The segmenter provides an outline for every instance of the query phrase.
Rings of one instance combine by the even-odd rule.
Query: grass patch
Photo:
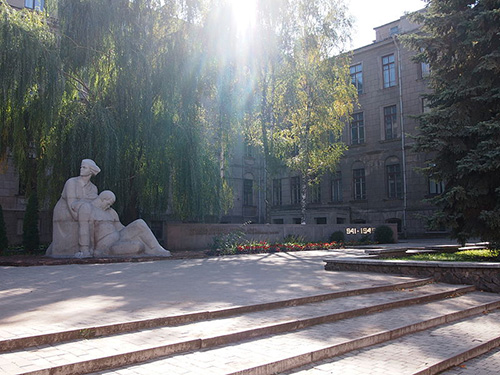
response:
[[[480,250],[469,250],[461,251],[453,253],[428,253],[418,254],[401,257],[394,258],[392,259],[409,260],[432,261],[468,262],[500,262],[500,249],[484,249]]]

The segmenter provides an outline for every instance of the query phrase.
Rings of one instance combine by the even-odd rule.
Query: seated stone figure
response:
[[[46,252],[47,256],[63,258],[80,258],[96,256],[138,256],[142,255],[159,256],[169,256],[170,252],[162,248],[147,225],[143,220],[137,220],[126,227],[120,223],[117,213],[109,207],[115,202],[115,195],[110,191],[105,191],[98,196],[96,186],[90,181],[91,177],[96,175],[101,171],[95,162],[89,159],[85,159],[81,161],[80,176],[71,178],[66,181],[61,196],[54,209],[53,220],[53,241]]]
[[[79,215],[80,211],[89,211],[90,209],[92,200],[96,199],[98,195],[97,187],[90,181],[91,177],[97,175],[101,170],[92,159],[84,159],[81,163],[79,176],[68,179],[65,184],[60,198],[54,209],[53,218],[53,241],[47,250],[46,255],[56,257],[88,257],[92,255],[91,251],[93,247],[90,229],[85,220],[81,226]]]
[[[154,256],[171,256],[170,252],[166,250],[160,245],[148,226],[142,219],[138,219],[126,226],[121,223],[115,210],[110,207],[116,200],[114,193],[110,191],[102,191],[96,199],[92,201],[92,210],[90,214],[90,225],[93,226],[94,244],[94,257],[111,256],[139,256],[143,255]]]

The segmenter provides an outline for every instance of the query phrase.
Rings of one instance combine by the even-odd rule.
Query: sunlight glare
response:
[[[254,25],[256,16],[256,4],[257,0],[229,0],[231,6],[234,19],[239,33],[246,33]]]

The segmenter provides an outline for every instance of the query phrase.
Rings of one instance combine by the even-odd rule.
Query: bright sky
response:
[[[353,43],[352,48],[355,49],[370,44],[375,38],[375,31],[372,29],[398,19],[407,12],[415,11],[424,8],[426,4],[423,0],[347,0],[350,12],[354,19],[354,25],[352,33]]]

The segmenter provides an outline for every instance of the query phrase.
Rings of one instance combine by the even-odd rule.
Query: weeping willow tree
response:
[[[11,155],[20,173],[21,180],[25,185],[28,193],[36,189],[38,177],[45,173],[41,165],[48,146],[40,139],[45,139],[53,122],[63,94],[63,90],[57,40],[50,26],[50,21],[45,14],[39,12],[15,11],[3,1],[0,1],[0,79],[0,161]]]
[[[125,223],[147,213],[162,212],[169,208],[174,215],[184,219],[201,220],[206,214],[216,214],[220,207],[221,195],[218,168],[218,151],[211,146],[201,99],[204,87],[211,84],[200,73],[202,42],[198,26],[191,20],[203,20],[200,1],[172,1],[165,3],[149,0],[60,0],[51,9],[57,9],[57,27],[51,29],[41,13],[15,12],[2,5],[2,27],[8,40],[2,38],[2,73],[19,79],[2,83],[2,155],[9,148],[14,152],[17,169],[25,171],[26,145],[34,145],[41,170],[46,174],[37,179],[56,200],[65,180],[77,173],[81,158],[92,158],[103,168],[96,181],[100,189],[112,189],[117,195],[116,207]],[[26,116],[33,117],[33,128],[25,126]],[[29,58],[33,66],[23,62]]]

